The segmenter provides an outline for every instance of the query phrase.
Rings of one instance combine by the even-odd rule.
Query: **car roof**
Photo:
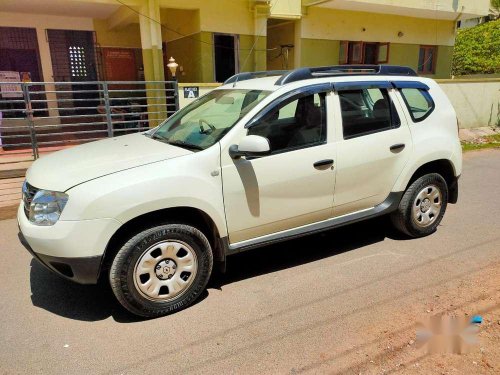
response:
[[[427,78],[415,76],[380,75],[373,75],[368,74],[364,75],[345,75],[322,77],[301,80],[281,85],[276,84],[281,75],[263,77],[244,80],[245,81],[232,82],[219,87],[219,89],[237,89],[254,90],[275,91],[286,88],[291,89],[302,87],[310,85],[323,83],[348,82],[362,82],[393,81],[403,81],[428,82],[433,80]]]

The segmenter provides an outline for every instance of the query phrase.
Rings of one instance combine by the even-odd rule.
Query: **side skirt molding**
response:
[[[220,239],[227,243],[227,255],[233,254],[283,241],[325,231],[353,223],[372,218],[384,215],[396,210],[404,193],[405,192],[391,192],[387,198],[383,202],[372,208],[333,218],[319,222],[280,232],[274,233],[256,238],[232,244],[228,243],[228,237]]]

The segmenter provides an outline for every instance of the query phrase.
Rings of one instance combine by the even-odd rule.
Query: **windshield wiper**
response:
[[[155,133],[148,135],[146,136],[148,136],[152,139],[154,139],[162,141],[168,141],[168,138],[164,136],[160,135],[155,132]]]
[[[203,147],[202,147],[198,145],[192,144],[180,140],[176,140],[168,141],[167,139],[167,143],[171,145],[182,147],[188,149],[203,150]]]

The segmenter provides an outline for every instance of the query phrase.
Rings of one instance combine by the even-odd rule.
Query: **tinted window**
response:
[[[339,95],[342,113],[343,129],[344,139],[352,138],[386,130],[399,126],[399,119],[386,89],[371,88],[368,89],[340,91]]]
[[[326,124],[325,93],[295,97],[285,101],[272,110],[267,114],[257,123],[251,127],[248,132],[249,135],[257,135],[265,137],[269,140],[272,153],[276,153],[320,144],[326,141]]]
[[[428,92],[426,90],[409,88],[403,88],[401,92],[412,118],[416,122],[421,121],[427,117],[432,111],[434,107],[434,103]]]

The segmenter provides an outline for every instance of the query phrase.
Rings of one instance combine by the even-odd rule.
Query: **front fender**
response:
[[[67,191],[69,197],[68,202],[61,216],[61,220],[87,220],[99,218],[112,218],[120,222],[125,223],[136,217],[150,212],[168,208],[181,207],[188,207],[198,209],[206,213],[214,222],[221,236],[227,235],[222,192],[222,181],[220,173],[210,173],[214,171],[219,171],[219,154],[218,146],[201,152],[170,160],[154,163],[137,168],[130,169],[95,179],[74,187]]]

